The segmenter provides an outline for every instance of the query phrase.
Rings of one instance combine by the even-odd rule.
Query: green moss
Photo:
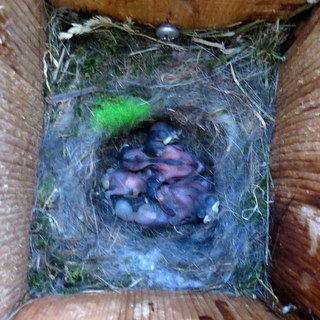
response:
[[[254,293],[257,293],[257,289],[259,285],[259,279],[264,278],[263,273],[264,267],[263,263],[256,264],[255,266],[252,266],[252,262],[249,258],[243,267],[239,267],[239,265],[236,269],[236,272],[239,272],[239,279],[238,277],[234,277],[233,284],[234,290],[240,295],[245,295],[250,296]],[[247,271],[249,267],[252,272],[248,273]],[[240,276],[241,273],[244,276]]]
[[[122,288],[123,287],[121,283],[117,281],[118,282],[114,282],[113,285],[114,286],[118,288]]]
[[[132,261],[132,257],[128,257],[130,256],[126,257],[123,259],[124,264],[130,264]]]
[[[72,285],[73,286],[83,284],[87,275],[90,273],[81,266],[64,265],[65,276],[65,281],[68,285]]]
[[[111,97],[104,95],[96,99],[93,104],[93,114],[91,120],[91,126],[95,129],[99,131],[107,130],[112,134],[121,132],[125,132],[129,130],[140,122],[146,120],[150,114],[150,105],[141,99],[136,97]]]
[[[70,137],[78,137],[79,133],[79,127],[73,127],[75,128],[71,128],[69,134]]]
[[[29,270],[28,276],[28,280],[29,288],[31,291],[32,292],[36,292],[40,293],[45,292],[49,292],[50,288],[50,281],[47,274],[43,272],[37,272],[36,268],[31,268],[33,269]]]
[[[38,180],[40,180],[38,190],[38,200],[40,204],[43,204],[47,200],[51,193],[54,187],[54,184],[55,180],[52,174],[48,172],[44,172],[46,173]]]
[[[158,235],[154,232],[154,230],[150,228],[143,228],[145,229],[141,229],[141,235],[145,238],[154,238]]]
[[[102,57],[100,56],[95,56],[93,57],[86,57],[88,58],[84,61],[83,68],[84,72],[85,70],[85,76],[88,74],[89,77],[91,73],[99,71],[98,70],[98,68],[101,63],[102,59]]]

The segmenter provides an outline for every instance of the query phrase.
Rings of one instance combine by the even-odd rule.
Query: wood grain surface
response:
[[[43,7],[43,1],[36,0],[6,1],[0,0],[0,189],[0,296],[0,319],[4,319],[24,295],[26,286],[26,275],[28,266],[30,221],[34,198],[34,188],[38,154],[39,138],[41,134],[43,113],[42,59],[44,48],[45,34],[43,29],[45,25]]]
[[[260,302],[252,300],[248,298],[234,298],[221,294],[216,294],[189,292],[151,291],[153,290],[141,291],[124,291],[120,293],[113,292],[82,294],[66,297],[50,297],[39,299],[25,306],[14,318],[14,320],[116,320],[129,320],[133,319],[140,320],[242,320],[273,320],[278,319]]]
[[[121,20],[131,17],[136,22],[155,25],[156,26],[168,22],[181,28],[205,28],[215,26],[220,26],[237,22],[245,22],[263,18],[274,20],[279,17],[282,18],[299,5],[306,3],[306,0],[227,0],[225,1],[217,0],[121,0],[50,0],[54,5],[76,10],[83,9],[91,12],[96,11],[101,14],[106,15]]]
[[[277,106],[276,125],[274,135],[272,157],[273,161],[272,172],[275,186],[273,190],[273,196],[275,203],[272,213],[273,219],[272,237],[273,241],[272,254],[272,268],[271,273],[273,286],[277,294],[282,298],[284,303],[291,303],[297,306],[305,316],[311,317],[312,311],[320,318],[320,181],[320,8],[317,8],[307,23],[297,29],[294,45],[290,48],[287,54],[287,60],[281,65]]]

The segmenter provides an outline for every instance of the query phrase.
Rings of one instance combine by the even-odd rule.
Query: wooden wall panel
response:
[[[241,320],[274,320],[278,319],[260,302],[252,300],[248,298],[234,298],[221,294],[214,294],[190,292],[142,291],[125,291],[121,293],[111,292],[83,294],[66,297],[50,297],[39,299],[32,303],[27,305],[15,316],[13,320],[114,320],[127,320],[131,319],[142,320]]]
[[[43,0],[8,1],[0,0],[0,189],[0,311],[0,319],[4,319],[13,309],[25,293],[29,251],[28,245],[30,222],[33,204],[35,176],[37,165],[39,138],[41,134],[43,111],[43,93],[42,60],[45,42]]]
[[[242,21],[242,22],[251,21],[260,18],[264,18],[274,20],[278,17],[284,17],[298,6],[306,2],[306,0],[226,0],[224,1],[218,0],[117,0],[50,0],[54,5],[77,10],[81,9],[91,11],[98,11],[100,14],[123,20],[127,17],[131,17],[136,22],[148,24],[157,25],[169,22],[181,28],[204,28],[214,26],[219,26]]]
[[[273,142],[273,163],[272,170],[275,186],[273,192],[275,203],[273,213],[273,232],[272,263],[273,267],[271,271],[272,283],[276,293],[282,298],[285,303],[291,303],[295,305],[306,315],[312,311],[320,318],[320,188],[320,8],[318,8],[306,24],[297,29],[295,42],[287,54],[287,61],[281,66],[277,104],[276,124]]]

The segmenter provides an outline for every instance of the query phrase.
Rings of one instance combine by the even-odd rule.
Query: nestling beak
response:
[[[106,174],[102,177],[102,182],[101,180],[104,189],[108,190],[110,186],[110,180],[109,182],[110,177],[108,173]]]
[[[208,223],[214,219],[219,212],[219,208],[220,202],[218,201],[217,200],[206,215],[203,221],[204,223]]]
[[[178,134],[175,132],[174,133],[166,138],[163,142],[165,145],[169,144],[173,141],[178,140],[179,138]]]
[[[170,142],[175,138],[172,136],[169,136],[162,142],[166,145],[171,143]]]

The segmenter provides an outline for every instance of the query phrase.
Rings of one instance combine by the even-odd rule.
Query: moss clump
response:
[[[120,132],[125,132],[136,125],[140,122],[146,120],[150,114],[150,105],[141,99],[136,97],[120,97],[100,96],[93,102],[93,113],[91,121],[91,126],[98,131],[102,131],[106,130],[112,134]]]
[[[40,181],[38,189],[38,197],[39,203],[43,205],[50,195],[54,187],[55,180],[52,174],[48,172],[47,172],[38,180]]]

